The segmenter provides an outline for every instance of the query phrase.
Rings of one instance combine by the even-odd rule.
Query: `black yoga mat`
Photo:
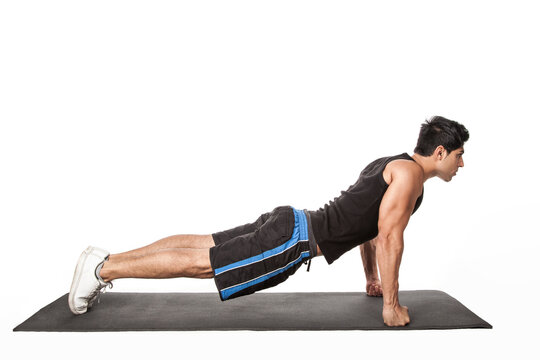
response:
[[[42,309],[14,329],[14,331],[53,331],[57,332],[74,331],[80,332],[101,331],[182,331],[205,330],[408,330],[435,329],[492,328],[492,326],[477,316],[455,299],[442,291],[425,290],[421,291],[401,291],[399,295],[400,303],[408,307],[411,318],[411,323],[404,327],[386,327],[382,319],[382,298],[369,297],[364,293],[339,292],[297,293],[258,293],[222,302],[216,293],[120,293],[110,292],[102,295],[100,301],[85,314],[76,316],[69,311],[66,294]]]

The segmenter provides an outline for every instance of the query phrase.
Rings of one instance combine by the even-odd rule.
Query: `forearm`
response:
[[[376,256],[380,272],[383,295],[384,307],[396,307],[399,305],[398,294],[399,285],[398,281],[399,273],[399,269],[403,252],[403,235],[401,234],[394,233],[386,236],[379,236],[376,249]]]
[[[374,240],[371,240],[360,245],[360,251],[363,264],[364,270],[366,276],[366,280],[371,281],[379,280],[376,255],[376,245]]]

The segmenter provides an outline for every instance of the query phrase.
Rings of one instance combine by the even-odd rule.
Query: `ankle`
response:
[[[103,265],[99,271],[98,275],[103,281],[107,283],[112,281],[113,279],[111,268],[111,266],[110,259],[104,262]]]

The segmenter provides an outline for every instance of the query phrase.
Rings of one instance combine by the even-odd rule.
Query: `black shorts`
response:
[[[302,263],[316,256],[316,244],[308,238],[308,223],[304,210],[297,210],[290,206],[280,206],[271,211],[260,216],[254,223],[250,223],[228,230],[212,234],[216,246],[210,248],[210,260],[214,275],[214,279],[222,301],[253,293],[263,289],[275,286],[284,281],[291,275],[295,273]]]

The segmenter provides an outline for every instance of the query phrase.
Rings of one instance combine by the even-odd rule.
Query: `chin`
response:
[[[452,179],[454,175],[449,175],[446,177],[444,177],[440,175],[436,176],[438,177],[445,182],[450,182]]]

